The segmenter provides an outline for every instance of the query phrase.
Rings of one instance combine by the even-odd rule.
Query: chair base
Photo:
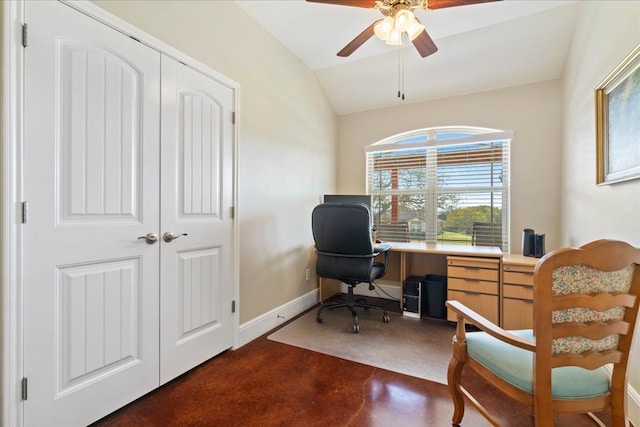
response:
[[[351,311],[353,320],[353,333],[359,333],[359,319],[358,314],[355,308],[358,307],[366,309],[372,309],[382,311],[383,315],[383,323],[389,323],[389,317],[387,313],[383,308],[366,303],[366,299],[362,298],[355,301],[353,291],[354,286],[350,285],[348,287],[347,301],[330,301],[318,310],[316,319],[318,323],[323,323],[324,320],[322,315],[323,311],[328,310],[345,307]]]

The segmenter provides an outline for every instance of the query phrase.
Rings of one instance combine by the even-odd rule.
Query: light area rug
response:
[[[381,311],[358,309],[360,332],[354,334],[351,314],[345,307],[323,312],[324,322],[320,324],[316,320],[317,308],[306,313],[268,336],[270,340],[404,374],[446,384],[447,367],[452,353],[451,341],[456,329],[446,321],[437,319],[419,319],[404,317],[399,313],[388,312],[390,319],[389,323],[383,323]]]

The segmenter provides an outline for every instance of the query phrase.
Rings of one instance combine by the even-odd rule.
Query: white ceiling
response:
[[[563,69],[579,10],[577,1],[565,0],[510,0],[427,11],[418,8],[415,12],[440,50],[434,54],[422,59],[411,44],[403,48],[405,88],[405,101],[397,99],[400,48],[388,46],[374,36],[347,58],[340,58],[335,54],[370,24],[382,16],[378,10],[327,4],[310,3],[303,0],[236,0],[240,7],[315,72],[336,112],[340,115],[477,92],[559,78]]]

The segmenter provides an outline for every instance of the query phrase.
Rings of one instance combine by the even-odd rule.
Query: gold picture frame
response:
[[[606,185],[640,178],[640,44],[603,80],[595,91],[596,118],[597,180],[597,185]]]

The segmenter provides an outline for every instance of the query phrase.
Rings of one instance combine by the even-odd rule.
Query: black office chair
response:
[[[369,289],[374,290],[373,281],[380,278],[386,273],[388,252],[392,245],[387,243],[374,246],[371,236],[372,220],[369,208],[363,204],[325,203],[315,207],[312,214],[312,229],[317,256],[316,270],[318,277],[336,279],[348,285],[348,293],[346,301],[342,300],[330,300],[320,308],[317,314],[317,323],[323,323],[322,313],[326,310],[342,307],[346,307],[351,311],[353,318],[353,329],[354,333],[359,333],[359,319],[355,307],[379,310],[383,312],[383,322],[388,323],[389,317],[385,310],[379,307],[368,304],[364,299],[354,300],[353,288],[360,283],[369,283]],[[374,257],[384,252],[384,262],[374,262]]]

